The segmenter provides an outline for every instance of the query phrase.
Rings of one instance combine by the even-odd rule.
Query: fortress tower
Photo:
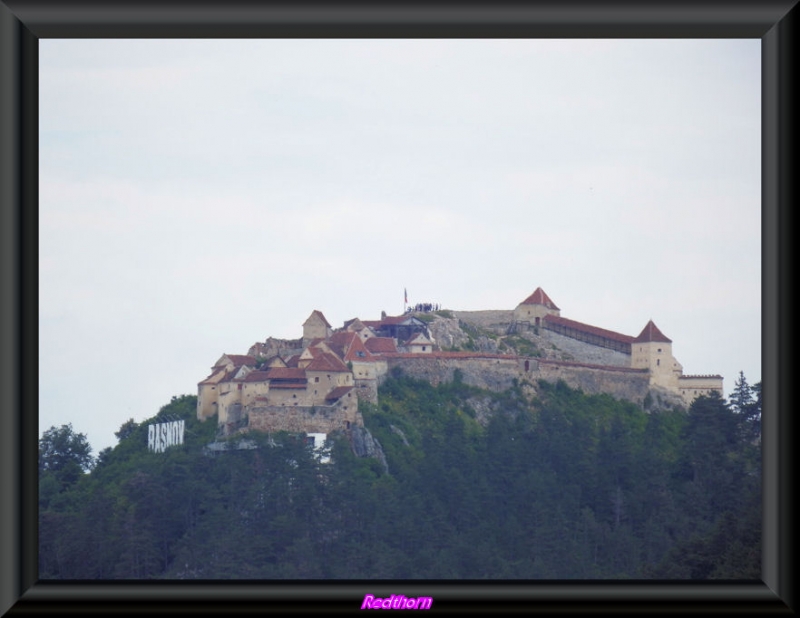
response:
[[[303,347],[307,346],[315,339],[326,339],[332,335],[333,331],[331,326],[323,314],[315,309],[303,324]]]
[[[543,319],[546,315],[551,315],[560,316],[560,310],[540,287],[536,287],[538,288],[527,298],[520,303],[514,310],[514,320],[518,322],[524,322],[536,327],[540,326]]]
[[[651,383],[676,391],[678,390],[678,380],[682,373],[682,367],[672,355],[672,341],[663,334],[651,319],[639,335],[631,343],[631,367],[637,369],[648,369],[651,374]]]

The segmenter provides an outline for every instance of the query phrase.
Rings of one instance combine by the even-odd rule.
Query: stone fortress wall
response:
[[[339,405],[329,406],[254,406],[248,409],[248,429],[270,432],[285,431],[295,433],[316,433],[329,434],[335,431],[346,431],[355,426],[363,426],[363,419],[360,412],[354,410],[350,414],[344,413]]]
[[[407,376],[428,381],[434,385],[453,381],[458,370],[465,384],[494,391],[501,391],[512,387],[515,381],[526,380],[533,383],[541,379],[551,382],[562,380],[569,386],[590,394],[604,393],[642,405],[650,389],[649,375],[647,371],[613,366],[603,367],[586,364],[511,356],[460,353],[448,354],[435,353],[425,358],[403,355],[388,359],[389,369],[398,368]]]
[[[546,328],[540,328],[539,333],[542,339],[549,343],[554,345],[563,352],[582,362],[607,366],[630,367],[631,363],[631,355],[590,344],[552,331]]]

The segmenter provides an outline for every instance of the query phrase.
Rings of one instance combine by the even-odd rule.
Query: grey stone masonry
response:
[[[573,357],[575,361],[600,365],[626,367],[631,367],[631,355],[586,343],[551,331],[545,328],[539,330],[541,338],[554,345],[562,351]]]

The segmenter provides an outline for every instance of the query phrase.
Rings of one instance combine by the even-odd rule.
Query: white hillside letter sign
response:
[[[168,447],[184,443],[184,436],[185,420],[149,425],[148,428],[148,449],[153,452],[164,452]]]

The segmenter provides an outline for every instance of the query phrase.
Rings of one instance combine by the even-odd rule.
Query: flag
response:
[[[407,295],[407,291],[404,287],[404,302],[406,303],[408,302]]]

